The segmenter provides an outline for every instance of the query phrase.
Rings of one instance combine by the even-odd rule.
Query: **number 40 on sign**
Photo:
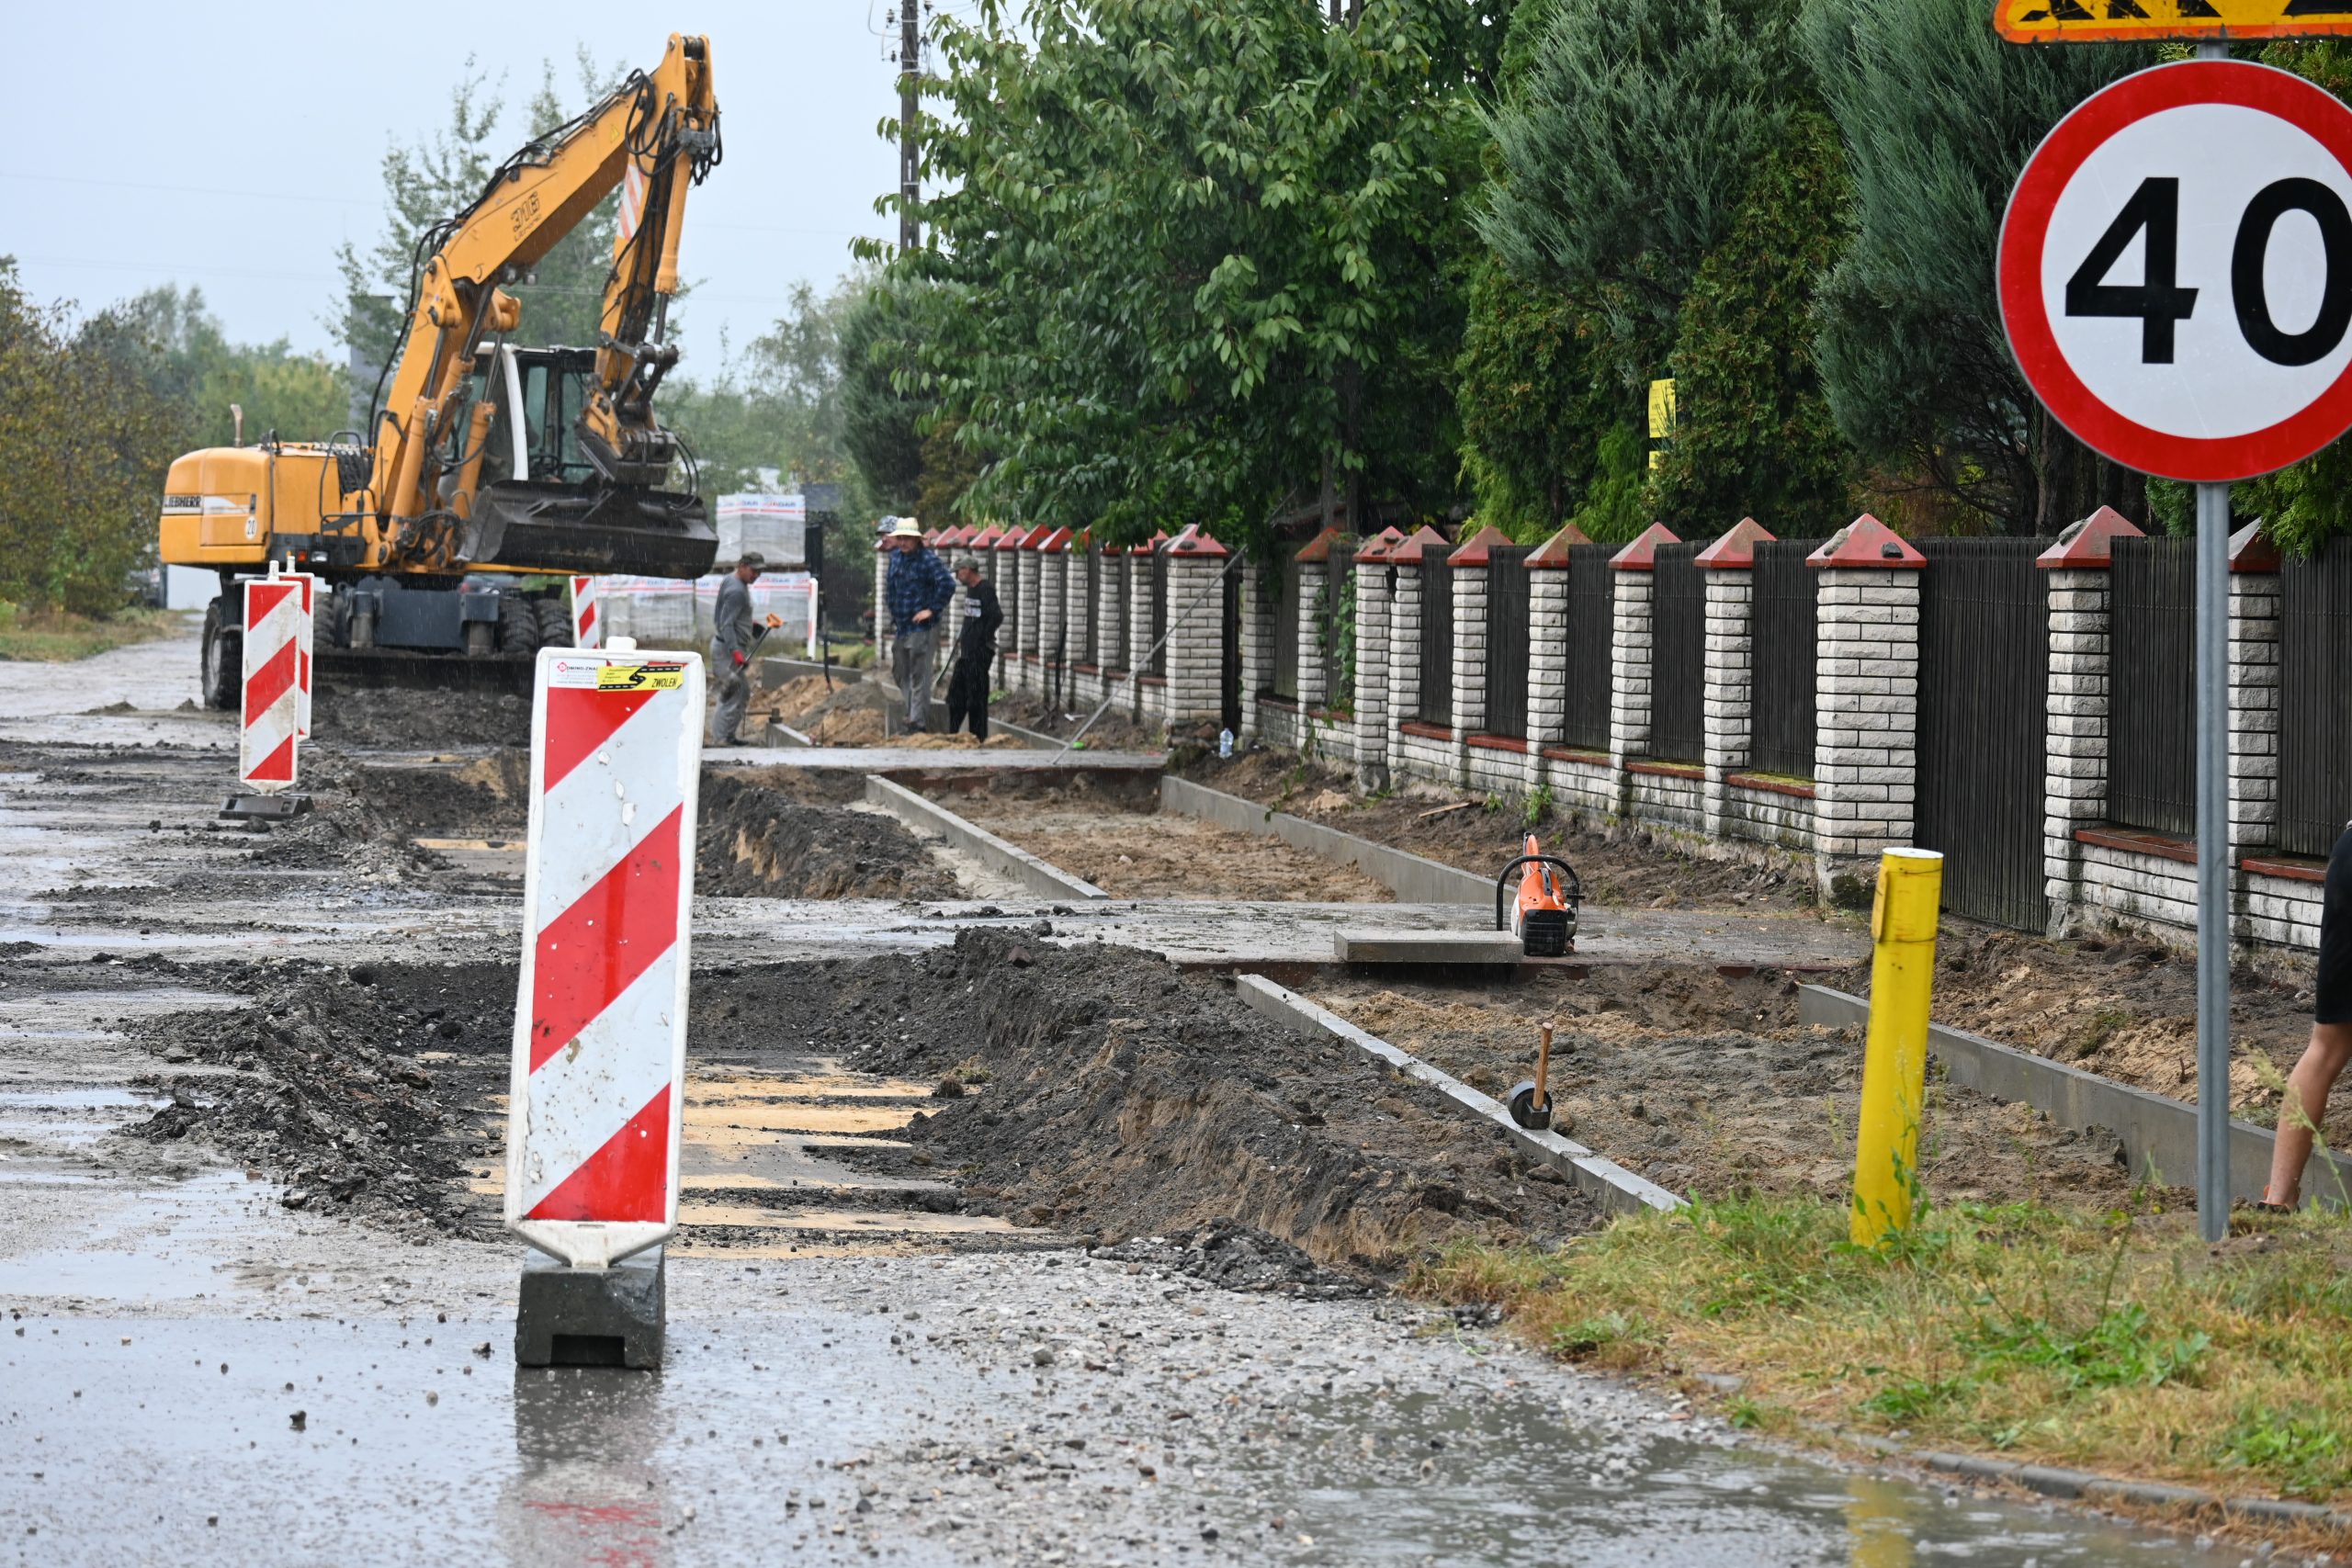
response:
[[[2140,471],[2184,480],[2222,482],[2267,472],[2306,457],[2352,424],[2352,108],[2294,74],[2246,62],[2214,60],[2162,66],[2125,78],[2085,101],[2052,130],[2021,174],[2003,225],[1998,278],[2004,318],[2019,367],[2052,413],[2088,446]]]

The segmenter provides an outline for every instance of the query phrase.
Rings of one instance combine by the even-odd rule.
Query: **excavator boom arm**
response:
[[[651,418],[650,393],[677,355],[663,342],[667,301],[678,288],[677,249],[686,191],[719,159],[718,117],[707,39],[673,34],[661,63],[650,73],[638,73],[580,117],[533,142],[502,166],[472,206],[430,231],[396,374],[376,430],[370,502],[387,563],[438,568],[451,566],[473,497],[445,484],[444,447],[470,445],[480,423],[464,416],[476,351],[487,337],[514,329],[520,306],[500,285],[517,281],[616,187],[622,191],[621,220],[605,295],[594,384],[581,419],[582,446],[608,480],[631,487],[659,485],[674,452],[673,439]],[[463,423],[469,441],[451,443],[451,431]]]

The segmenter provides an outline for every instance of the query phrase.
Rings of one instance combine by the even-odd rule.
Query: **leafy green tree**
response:
[[[249,444],[274,433],[288,440],[322,439],[346,423],[345,367],[323,356],[296,353],[285,338],[260,345],[232,344],[207,309],[201,289],[166,285],[147,290],[115,309],[126,330],[116,336],[117,347],[159,396],[180,411],[183,448],[231,445],[237,433],[232,406],[243,410],[243,435]]]
[[[893,262],[893,276],[924,280],[895,389],[937,400],[933,425],[955,423],[959,444],[991,458],[964,503],[1128,538],[1194,519],[1231,532],[1257,531],[1285,500],[1323,491],[1331,507],[1361,518],[1372,499],[1394,497],[1420,511],[1451,504],[1455,468],[1450,378],[1469,250],[1458,198],[1475,173],[1477,136],[1466,89],[1491,68],[1500,5],[1393,0],[1332,21],[1297,0],[1244,0],[1211,8],[1182,0],[1034,0],[1013,22],[1001,4],[933,24],[945,72],[923,126],[931,247]]]
[[[918,511],[923,471],[923,437],[917,424],[931,410],[930,400],[900,390],[894,383],[900,369],[908,369],[904,347],[922,314],[902,305],[901,295],[919,285],[902,278],[868,290],[850,310],[842,330],[842,394],[844,445],[868,491],[881,510],[896,513]]]
[[[1580,308],[1565,294],[1521,282],[1491,256],[1476,264],[1468,299],[1464,334],[1455,370],[1463,461],[1480,522],[1492,523],[1527,543],[1549,536],[1586,502],[1598,469],[1601,431],[1624,422],[1625,397],[1606,346],[1606,328],[1592,310]]]
[[[1683,302],[1668,371],[1676,382],[1677,426],[1652,482],[1656,515],[1688,538],[1717,534],[1750,514],[1782,537],[1821,536],[1851,519],[1854,464],[1823,393],[1813,358],[1812,288],[1846,241],[1844,170],[1836,131],[1825,116],[1807,111],[1791,120],[1787,140],[1765,153],[1722,242],[1701,262]]]
[[[1977,0],[1807,0],[1801,38],[1817,85],[1839,126],[1853,182],[1854,238],[1821,288],[1816,357],[1837,425],[1867,460],[1909,472],[2008,532],[2051,533],[2103,504],[2145,516],[2140,477],[2095,456],[2045,414],[2015,367],[2000,322],[1994,276],[1999,222],[2018,170],[2051,126],[2090,93],[2154,59],[2142,46],[2020,48],[1999,39]]]
[[[13,258],[0,255],[0,599],[84,613],[107,612],[126,603],[126,575],[153,551],[163,475],[180,444],[181,412],[149,382],[140,367],[154,352],[137,321],[119,311],[105,311],[74,324],[67,306],[37,304],[19,287]]]

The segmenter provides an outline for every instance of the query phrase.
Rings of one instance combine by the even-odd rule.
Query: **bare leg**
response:
[[[2282,1101],[2275,1142],[2273,1163],[2266,1197],[2268,1201],[2292,1207],[2298,1201],[2301,1175],[2313,1145],[2312,1127],[2323,1125],[2330,1090],[2352,1056],[2352,1024],[2314,1023],[2305,1052],[2288,1078],[2290,1096]],[[2293,1114],[2297,1104],[2302,1108],[2303,1117]]]

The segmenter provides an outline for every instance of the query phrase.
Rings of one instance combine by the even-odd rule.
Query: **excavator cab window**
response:
[[[574,427],[586,400],[595,356],[592,350],[507,347],[499,351],[484,350],[478,361],[475,395],[492,397],[499,407],[483,468],[485,480],[518,478],[550,483],[578,483],[593,479],[595,471],[579,447]],[[521,437],[519,453],[514,440],[518,426]]]

